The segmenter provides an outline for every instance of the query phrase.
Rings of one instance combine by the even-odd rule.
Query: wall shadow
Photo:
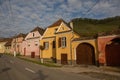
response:
[[[46,80],[46,79],[48,76],[43,73],[44,72],[40,70],[35,74],[38,74],[38,77],[32,80]]]
[[[5,68],[3,68],[0,72],[1,73],[5,72],[11,69],[12,68],[7,67]]]

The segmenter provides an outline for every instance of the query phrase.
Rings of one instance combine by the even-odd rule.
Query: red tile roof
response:
[[[11,46],[12,42],[12,39],[13,38],[9,39],[5,45],[6,46]]]
[[[37,27],[32,30],[31,32],[38,31],[42,36],[45,30],[44,29],[37,26]]]
[[[6,42],[10,40],[12,38],[0,38],[0,42]]]
[[[14,38],[22,37],[25,38],[26,36],[26,34],[21,33],[13,37]]]
[[[67,26],[71,28],[68,24],[68,23],[63,20],[64,19],[60,19],[58,20],[47,28],[58,26],[60,26],[60,25],[63,21]]]

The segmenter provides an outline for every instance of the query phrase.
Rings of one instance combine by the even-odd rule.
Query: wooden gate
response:
[[[31,52],[31,58],[35,58],[35,52]]]
[[[85,64],[94,65],[95,63],[95,58],[94,47],[91,45],[87,43],[82,43],[81,45],[80,43],[76,49],[76,63],[79,64]]]
[[[106,65],[109,66],[120,66],[120,43],[118,42],[114,42],[114,40],[111,44],[107,45],[106,46],[106,50],[105,48],[106,52],[105,50],[106,54],[106,56],[105,54],[106,58]]]
[[[67,54],[61,54],[61,64],[65,64],[64,65],[68,64],[67,59]]]

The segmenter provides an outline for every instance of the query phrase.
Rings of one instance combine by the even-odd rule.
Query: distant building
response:
[[[5,46],[5,53],[10,54],[11,54],[12,50],[11,52],[12,40],[12,38],[8,40],[4,46]]]
[[[21,54],[22,52],[22,43],[26,35],[26,34],[21,33],[13,37],[11,50],[13,55],[14,52],[16,52],[16,54]]]
[[[3,38],[1,39],[0,40],[0,53],[6,53],[6,47],[5,46],[7,42],[11,40],[10,38]]]

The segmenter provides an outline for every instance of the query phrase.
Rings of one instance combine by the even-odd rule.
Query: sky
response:
[[[0,37],[10,37],[17,34],[22,33],[27,33],[31,31],[33,29],[38,26],[43,28],[47,28],[50,25],[56,21],[61,18],[67,22],[75,18],[86,18],[101,19],[109,17],[120,16],[120,0],[0,0]]]

